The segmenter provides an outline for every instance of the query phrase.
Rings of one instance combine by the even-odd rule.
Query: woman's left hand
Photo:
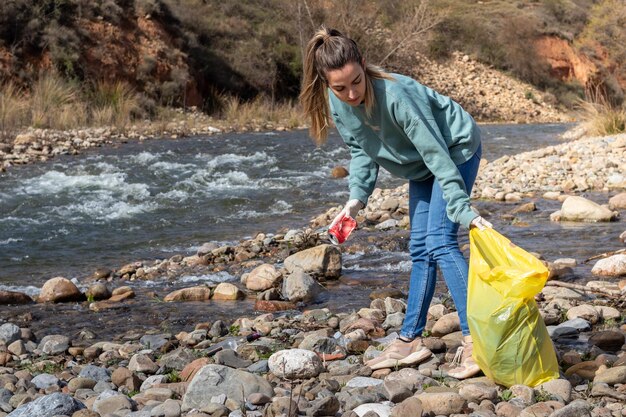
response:
[[[474,227],[476,227],[480,230],[484,230],[488,228],[493,228],[493,225],[482,217],[483,216],[478,216],[472,220],[470,224],[470,229]]]

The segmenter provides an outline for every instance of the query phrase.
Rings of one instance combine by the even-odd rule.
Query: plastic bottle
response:
[[[260,333],[252,333],[242,338],[238,337],[230,337],[211,346],[211,348],[206,351],[206,356],[213,356],[218,352],[222,350],[228,349],[235,350],[240,344],[253,341],[261,337]]]

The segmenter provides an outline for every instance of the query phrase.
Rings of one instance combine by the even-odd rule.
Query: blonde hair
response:
[[[303,65],[303,76],[301,92],[299,98],[305,114],[311,121],[309,132],[318,146],[327,141],[330,116],[326,75],[327,71],[343,68],[347,64],[353,62],[363,66],[364,59],[357,45],[354,41],[335,29],[330,29],[322,26],[307,44]],[[373,88],[372,79],[394,79],[390,75],[377,66],[366,64],[364,69],[366,86],[364,101],[366,113],[369,117],[375,104],[375,98]]]

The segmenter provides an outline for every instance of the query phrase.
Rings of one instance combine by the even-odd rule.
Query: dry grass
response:
[[[97,83],[90,87],[82,89],[72,82],[66,80],[55,74],[48,74],[40,77],[29,92],[19,89],[11,82],[0,87],[0,132],[4,137],[9,136],[19,130],[29,127],[56,129],[61,130],[81,127],[96,126],[113,126],[119,129],[124,129],[132,121],[134,113],[138,107],[138,100],[136,95],[129,86],[121,82],[111,83]]]
[[[606,136],[626,132],[626,109],[622,104],[621,108],[604,101],[595,102],[585,101],[580,103],[581,118],[586,126],[589,134],[596,136]]]
[[[273,102],[269,97],[259,97],[251,101],[243,101],[236,97],[232,96],[221,96],[220,99],[222,106],[221,118],[229,124],[242,125],[252,125],[262,123],[268,123],[279,124],[288,128],[294,128],[302,125],[303,118],[299,106],[292,101],[280,102]]]

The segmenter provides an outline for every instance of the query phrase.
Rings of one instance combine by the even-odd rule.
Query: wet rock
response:
[[[299,301],[311,301],[316,299],[318,295],[324,291],[324,288],[315,280],[312,277],[301,270],[296,270],[284,279],[282,291],[284,296],[287,300],[292,302]]]
[[[32,298],[26,294],[20,293],[20,292],[0,290],[0,305],[14,305],[29,304],[34,302]]]
[[[284,265],[288,272],[291,273],[298,269],[315,276],[322,276],[328,278],[338,278],[341,273],[341,254],[338,248],[332,245],[325,244],[298,252],[286,258],[284,262]]]
[[[218,284],[214,291],[213,300],[236,300],[245,298],[245,294],[236,286],[234,284],[222,282],[223,283]]]
[[[33,401],[20,406],[8,415],[11,417],[51,417],[63,415],[71,415],[77,411],[85,408],[85,405],[79,401],[66,394],[58,393],[54,393],[36,399]]]
[[[245,282],[246,288],[253,291],[263,291],[271,288],[277,285],[278,281],[281,279],[282,275],[273,264],[262,264],[251,271],[248,275]]]
[[[610,210],[625,210],[626,208],[626,192],[622,192],[610,198],[608,204]]]
[[[221,395],[225,395],[227,399],[231,399],[242,404],[244,399],[254,393],[259,393],[273,398],[273,388],[265,379],[245,371],[232,369],[221,365],[206,365],[195,375],[190,383],[184,396],[181,408],[181,412],[186,412],[192,409],[200,410],[211,403],[211,398]]]
[[[404,298],[404,295],[402,291],[396,288],[381,288],[372,291],[369,296],[371,300],[379,299],[394,298]]]
[[[626,275],[626,254],[617,254],[604,259],[602,259],[596,262],[592,269],[592,274],[596,275],[613,277],[617,277]]]
[[[331,177],[336,179],[343,178],[347,177],[349,174],[348,170],[344,167],[340,166],[335,166],[331,171]]]
[[[62,302],[83,301],[85,298],[76,285],[67,279],[62,277],[58,277],[47,280],[42,288],[38,300],[40,302],[50,302],[57,303]]]
[[[176,290],[166,295],[163,300],[166,302],[197,301],[205,301],[211,299],[211,288],[204,286],[195,286],[197,287],[192,287]]]
[[[89,298],[96,300],[104,300],[109,298],[112,294],[107,285],[101,282],[91,284],[85,294]]]
[[[5,323],[0,326],[0,342],[3,342],[6,346],[20,339],[21,335],[21,331],[19,327],[12,323]]]
[[[273,312],[289,310],[292,310],[296,309],[296,304],[292,302],[287,301],[271,300],[257,300],[255,303],[254,309],[258,311]]]

